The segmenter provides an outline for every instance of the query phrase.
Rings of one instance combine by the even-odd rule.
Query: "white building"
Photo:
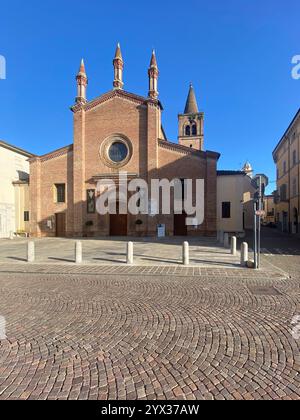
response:
[[[246,229],[252,229],[253,225],[254,213],[252,201],[244,202],[245,194],[248,195],[248,199],[253,198],[254,190],[251,184],[252,178],[252,169],[250,164],[247,162],[241,171],[218,171],[217,176],[217,230],[240,236],[243,236]]]
[[[24,231],[26,230],[26,224],[29,217],[28,188],[29,178],[29,164],[28,159],[34,155],[0,140],[0,238],[7,238],[13,233]]]

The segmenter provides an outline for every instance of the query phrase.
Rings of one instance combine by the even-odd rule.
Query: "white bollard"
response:
[[[241,266],[246,267],[248,262],[248,243],[244,242],[241,247]]]
[[[188,242],[184,242],[183,245],[183,265],[189,265],[190,261],[189,260],[189,244]]]
[[[231,254],[234,256],[236,256],[237,252],[237,239],[234,235],[231,239]]]
[[[225,248],[229,248],[229,235],[228,233],[224,233],[224,246]]]
[[[133,265],[132,264],[134,263],[133,246],[133,242],[128,242],[127,245],[127,264]]]
[[[10,233],[10,240],[13,240],[14,238],[14,233],[12,230]]]
[[[33,263],[35,260],[35,243],[31,241],[27,243],[27,262],[29,263]]]
[[[82,262],[82,242],[78,241],[76,241],[75,246],[75,263],[77,264],[81,264]]]

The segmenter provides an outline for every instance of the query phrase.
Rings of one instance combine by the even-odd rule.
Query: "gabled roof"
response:
[[[33,162],[37,160],[44,162],[45,161],[62,156],[67,153],[69,153],[73,151],[73,144],[69,144],[71,145],[65,146],[63,147],[40,156],[32,156],[32,158],[28,160],[31,162]]]
[[[74,113],[79,111],[82,107],[85,111],[87,111],[111,99],[116,97],[123,98],[130,100],[136,103],[141,105],[145,105],[148,103],[152,103],[159,106],[163,111],[163,107],[160,101],[155,100],[150,98],[137,95],[120,89],[115,89],[117,90],[112,90],[84,104],[76,104],[70,108]]]
[[[187,155],[203,158],[210,157],[217,160],[222,156],[218,153],[213,151],[202,151],[194,149],[191,148],[177,143],[174,143],[168,140],[159,139],[158,141],[158,145],[163,148],[178,152]]]
[[[18,147],[8,143],[2,140],[0,140],[0,146],[5,148],[11,151],[22,155],[26,157],[30,158],[36,155],[34,155],[34,154],[24,150]]]

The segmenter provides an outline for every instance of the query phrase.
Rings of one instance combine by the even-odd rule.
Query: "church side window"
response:
[[[55,184],[56,194],[56,203],[65,203],[65,184]]]
[[[196,124],[193,124],[192,127],[192,135],[195,136],[197,135],[197,128]]]

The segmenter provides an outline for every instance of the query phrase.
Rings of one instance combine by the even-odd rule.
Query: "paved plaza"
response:
[[[294,316],[300,314],[299,256],[296,251],[296,242],[288,247],[295,250],[294,255],[286,254],[263,256],[264,270],[257,271],[229,266],[198,266],[186,267],[179,265],[139,265],[130,268],[124,264],[84,264],[80,266],[67,262],[26,264],[16,260],[7,261],[3,256],[13,256],[10,241],[4,241],[8,246],[4,252],[3,240],[1,244],[0,282],[0,315],[6,320],[6,339],[0,341],[0,399],[121,399],[193,400],[198,399],[300,399],[300,342],[292,332]],[[274,238],[270,237],[270,244],[265,239],[264,246],[269,249],[271,244],[277,248],[286,240],[279,236],[277,246]],[[57,257],[54,246],[50,250],[50,256]],[[169,254],[168,260],[178,258]],[[120,252],[125,243],[120,242]],[[273,269],[274,263],[280,270]],[[20,251],[19,258],[25,257]]]
[[[83,246],[83,263],[91,265],[106,265],[117,264],[122,265],[126,263],[126,247],[128,241],[133,241],[134,245],[134,262],[136,265],[151,266],[156,265],[166,266],[182,264],[182,245],[184,241],[188,240],[190,244],[190,261],[191,265],[209,266],[236,267],[240,265],[240,256],[232,256],[230,250],[220,246],[214,238],[166,238],[160,239],[152,238],[120,238],[110,239],[101,238],[97,239],[81,239]],[[76,240],[72,239],[48,238],[43,239],[35,239],[36,258],[36,262],[42,264],[63,264],[74,263],[74,250]],[[14,240],[6,240],[0,241],[0,263],[26,262],[27,239],[16,239]]]

